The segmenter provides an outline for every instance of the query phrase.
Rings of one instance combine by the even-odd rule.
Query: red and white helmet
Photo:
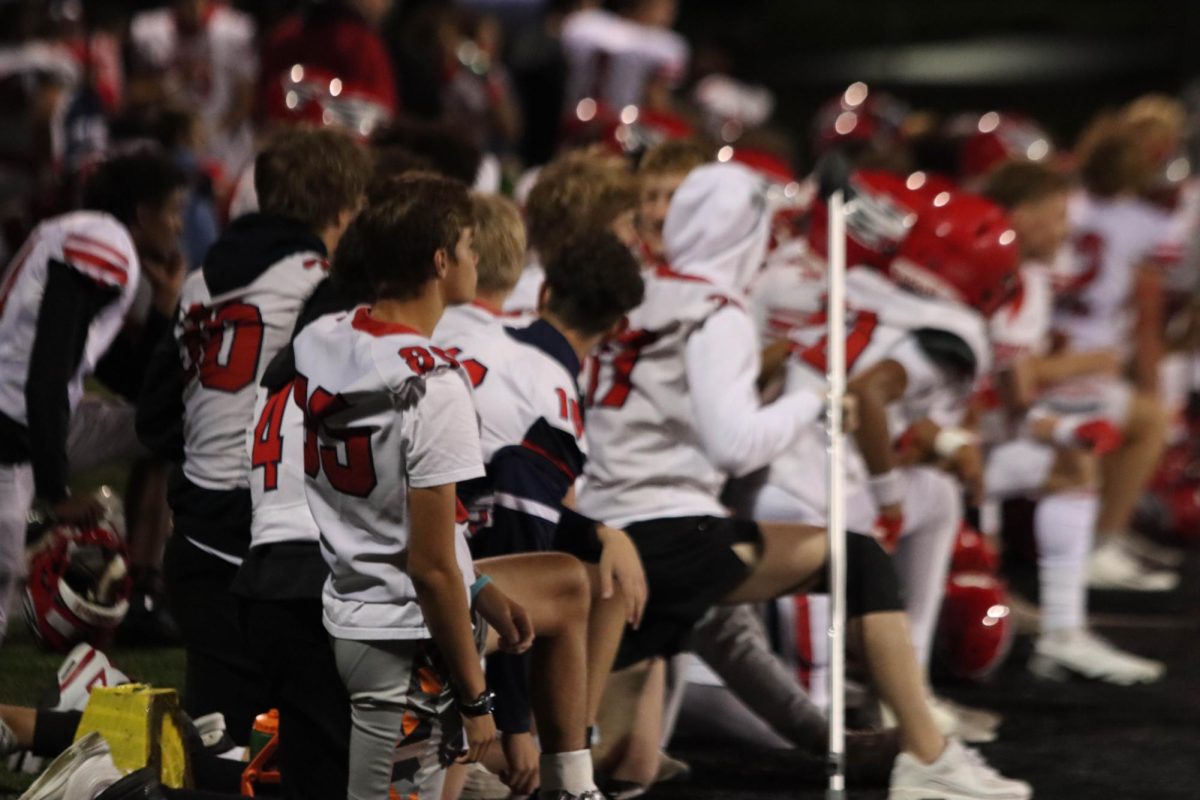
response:
[[[962,303],[989,317],[1019,289],[1017,236],[1004,209],[981,196],[959,193],[950,195],[942,205],[933,204],[922,210],[892,261],[890,275],[899,284],[916,293]]]
[[[995,672],[1007,656],[1015,634],[1006,588],[1000,580],[989,574],[969,572],[950,575],[948,580],[939,623],[936,653],[942,666],[955,677],[971,680],[984,680]]]
[[[1022,159],[1039,162],[1049,159],[1054,153],[1054,147],[1050,136],[1032,121],[1020,116],[991,111],[978,116],[959,147],[959,168],[961,177],[965,179],[982,176],[1000,163],[1012,159]]]
[[[368,137],[373,130],[391,120],[392,114],[387,102],[366,88],[358,86],[330,72],[309,65],[297,64],[278,76],[267,98],[266,115],[270,121],[338,127],[362,138]]]
[[[99,647],[109,640],[127,612],[132,591],[132,579],[129,573],[125,545],[114,529],[103,523],[86,529],[62,525],[49,529],[30,553],[29,574],[24,599],[26,621],[42,645],[52,650],[65,651],[82,640]]]
[[[1000,563],[999,554],[993,544],[981,533],[964,520],[960,526],[955,542],[950,569],[952,573],[973,572],[994,575],[998,573]]]
[[[855,82],[844,91],[821,106],[814,120],[814,144],[818,155],[841,146],[868,146],[880,150],[886,150],[901,141],[901,128],[909,112],[909,106],[884,92],[871,90],[864,82]]]
[[[859,170],[851,176],[850,185],[854,196],[846,208],[846,263],[851,266],[866,265],[882,271],[887,270],[900,245],[918,219],[918,207],[904,177],[883,170]],[[810,249],[824,259],[828,255],[828,204],[818,196],[813,202],[808,233],[808,241]]]

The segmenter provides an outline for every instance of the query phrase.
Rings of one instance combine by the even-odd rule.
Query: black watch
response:
[[[460,713],[466,717],[472,718],[485,716],[493,714],[495,703],[495,692],[488,688],[476,698],[469,701],[461,699],[458,700],[458,708]]]

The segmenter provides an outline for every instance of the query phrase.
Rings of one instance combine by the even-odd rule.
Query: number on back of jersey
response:
[[[263,323],[261,313],[257,307],[240,301],[231,301],[212,306],[194,305],[187,310],[182,323],[181,341],[186,352],[185,369],[189,380],[198,377],[201,385],[211,390],[234,393],[250,385],[256,377],[263,341]]]

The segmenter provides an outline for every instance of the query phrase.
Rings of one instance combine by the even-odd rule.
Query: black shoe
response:
[[[174,646],[182,644],[182,637],[177,625],[167,610],[159,595],[135,590],[130,600],[129,611],[117,631],[116,640],[118,644],[128,646]]]
[[[110,786],[93,800],[167,800],[154,770],[150,767],[145,767],[131,773]]]

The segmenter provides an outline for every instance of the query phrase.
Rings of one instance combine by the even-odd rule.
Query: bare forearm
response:
[[[875,476],[883,474],[893,469],[893,453],[888,424],[886,404],[878,391],[867,389],[851,393],[857,400],[858,426],[854,433],[856,442],[870,473]]]
[[[1097,374],[1111,374],[1116,370],[1117,359],[1113,351],[1103,350],[1101,351],[1074,352],[1038,357],[1032,360],[1032,366],[1036,382],[1039,388],[1076,377]]]
[[[411,574],[419,602],[432,638],[449,670],[451,679],[462,697],[475,698],[485,690],[486,684],[480,665],[470,621],[470,614],[461,574],[456,567],[443,569],[431,569]]]

